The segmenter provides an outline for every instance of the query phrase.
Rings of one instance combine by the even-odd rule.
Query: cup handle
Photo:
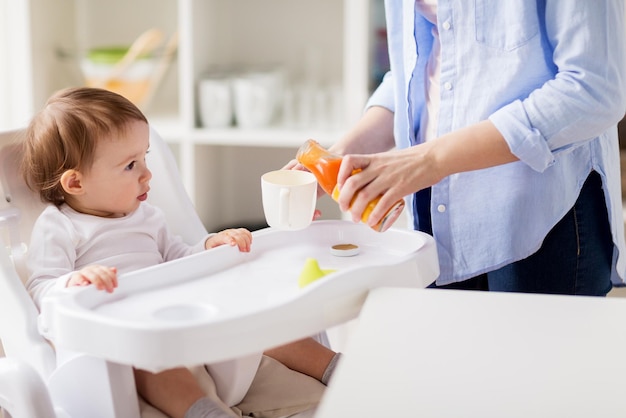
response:
[[[279,222],[281,226],[286,227],[290,227],[289,218],[289,202],[290,190],[287,188],[282,188],[280,192],[279,218]]]

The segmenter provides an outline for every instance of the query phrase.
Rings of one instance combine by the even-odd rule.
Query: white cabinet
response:
[[[178,31],[179,45],[176,59],[146,112],[151,122],[172,146],[177,155],[184,182],[203,220],[209,229],[230,224],[262,220],[259,177],[263,172],[279,168],[294,156],[299,145],[310,137],[328,145],[340,137],[347,127],[358,119],[369,94],[370,74],[371,0],[35,0],[31,0],[33,19],[33,50],[55,50],[60,45],[75,51],[103,45],[128,44],[147,28],[156,27],[168,36]],[[270,126],[252,129],[234,126],[220,129],[202,127],[199,122],[198,84],[207,72],[218,67],[234,72],[263,68],[280,68],[288,86],[312,85],[317,89],[332,89],[340,99],[340,121],[331,126],[288,126],[278,117]],[[72,75],[62,64],[51,62],[45,67],[66,75],[40,84],[36,94],[40,102],[54,90],[67,84]],[[322,209],[328,217],[339,217],[335,203],[327,201]],[[39,79],[50,79],[48,72],[39,74]],[[46,17],[51,15],[57,18],[51,22]]]

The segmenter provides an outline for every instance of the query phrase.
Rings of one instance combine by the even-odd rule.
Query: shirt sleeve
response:
[[[170,261],[201,252],[205,250],[205,242],[212,234],[207,235],[204,239],[194,245],[190,245],[184,242],[180,236],[173,235],[168,232],[168,237],[165,245],[163,254],[164,256],[164,261]]]
[[[193,245],[187,243],[178,235],[171,232],[167,223],[164,213],[157,207],[153,207],[153,214],[150,218],[158,232],[157,234],[158,246],[161,252],[164,261],[169,261],[194,254],[205,250],[205,241],[213,234],[209,234],[199,242]]]
[[[623,117],[626,107],[625,90],[626,60],[624,50],[624,0],[605,0],[601,1],[566,1],[546,2],[545,19],[545,31],[552,49],[547,49],[555,69],[555,76],[535,89],[525,98],[514,101],[493,113],[489,118],[503,135],[513,153],[534,170],[543,171],[555,161],[554,154],[601,135],[607,127],[617,123]]]
[[[27,265],[29,273],[29,278],[25,286],[39,309],[41,302],[44,296],[56,290],[64,289],[74,269],[76,257],[73,228],[68,219],[55,207],[50,207],[45,210],[36,221],[33,228],[27,258]]]
[[[366,104],[366,109],[373,106],[380,106],[385,108],[393,112],[395,111],[394,88],[393,83],[392,74],[389,70],[383,78],[380,84],[368,100]]]

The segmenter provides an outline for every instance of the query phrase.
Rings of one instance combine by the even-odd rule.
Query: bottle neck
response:
[[[299,162],[314,174],[319,184],[325,192],[331,195],[334,188],[337,183],[337,179],[342,157],[326,150],[313,140],[309,140],[299,150],[296,157]]]

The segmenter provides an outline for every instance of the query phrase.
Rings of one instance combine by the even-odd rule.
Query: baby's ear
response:
[[[81,181],[82,179],[82,174],[77,170],[71,169],[64,172],[61,177],[60,182],[63,189],[67,194],[72,195],[79,195],[84,192]]]

